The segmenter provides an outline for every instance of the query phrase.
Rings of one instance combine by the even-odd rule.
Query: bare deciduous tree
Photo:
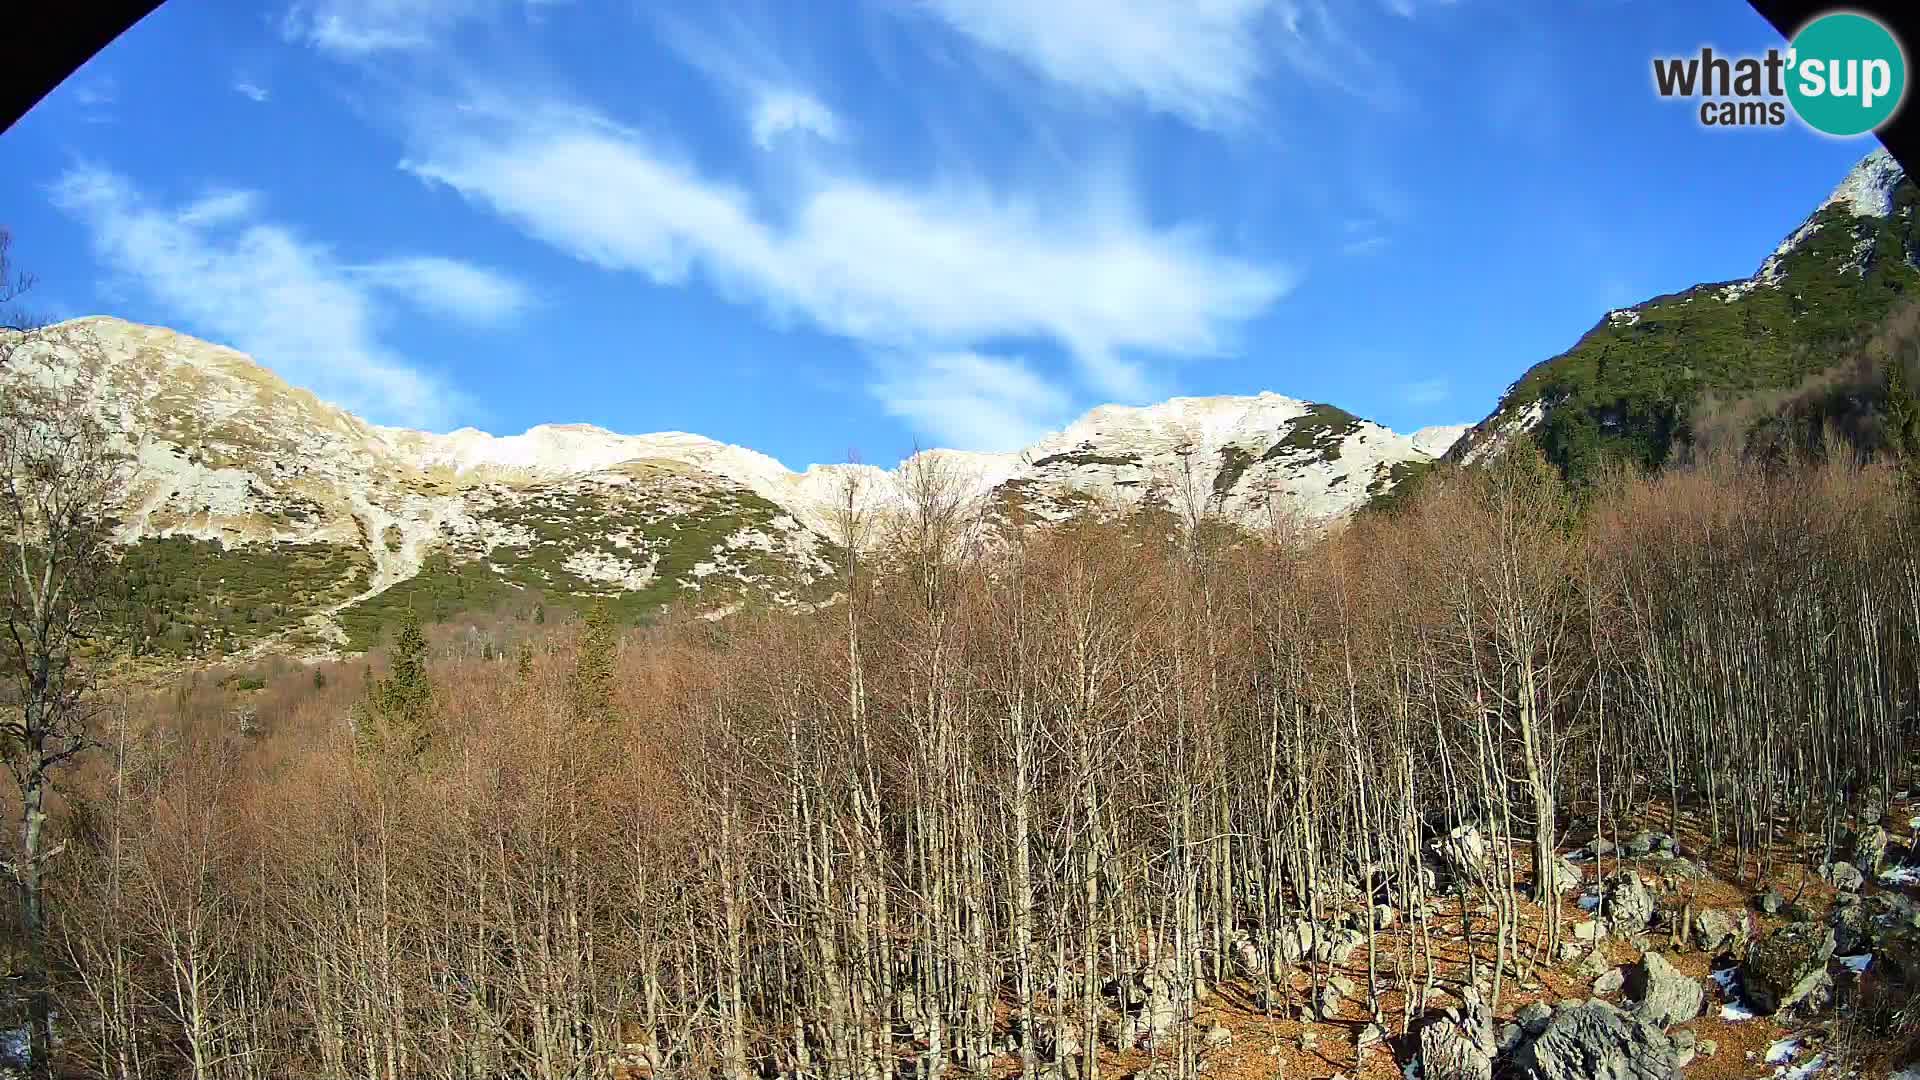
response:
[[[9,868],[17,884],[21,925],[32,956],[31,1053],[35,1073],[47,1076],[50,1033],[45,937],[44,877],[59,845],[48,846],[46,804],[55,771],[88,746],[90,725],[100,707],[94,686],[108,605],[114,515],[121,509],[130,477],[130,459],[97,414],[93,372],[98,370],[98,347],[84,328],[56,327],[25,332],[11,349],[4,398],[0,398],[0,520],[6,564],[0,667],[9,696],[6,720],[0,722],[1,751],[21,799],[18,844]],[[51,352],[65,355],[57,366],[36,363]]]

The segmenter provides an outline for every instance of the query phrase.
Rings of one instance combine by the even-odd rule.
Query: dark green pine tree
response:
[[[570,692],[570,702],[575,720],[598,724],[610,718],[612,711],[612,693],[618,629],[605,603],[600,601],[591,607],[585,617],[577,648],[574,676]]]
[[[1911,474],[1916,451],[1920,451],[1920,406],[1907,383],[1905,364],[1896,356],[1887,361],[1885,367],[1886,389],[1886,409],[1888,421],[1888,441],[1891,450],[1902,458],[1903,464]]]
[[[402,759],[415,759],[427,750],[432,740],[436,695],[427,670],[427,643],[417,615],[409,614],[395,639],[388,674],[371,685],[356,724],[356,734],[362,751]]]

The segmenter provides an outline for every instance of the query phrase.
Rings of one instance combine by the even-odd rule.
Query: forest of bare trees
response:
[[[1772,473],[1718,461],[1573,494],[1524,446],[1492,467],[1435,478],[1408,507],[1317,537],[1277,519],[1263,536],[1176,514],[1061,526],[978,544],[965,503],[933,473],[911,484],[912,513],[880,522],[848,492],[842,531],[874,541],[843,565],[840,601],[815,611],[675,622],[619,635],[601,618],[554,627],[499,620],[482,655],[442,632],[404,635],[389,664],[286,668],[238,718],[210,678],[122,698],[94,724],[99,745],[64,782],[53,816],[64,850],[48,886],[62,1062],[107,1077],[539,1078],[674,1075],[829,1077],[1007,1075],[1098,1080],[1123,1051],[1185,1079],[1216,1032],[1187,1022],[1200,1005],[1229,993],[1255,1012],[1343,1014],[1357,1041],[1390,1040],[1470,986],[1492,1005],[1562,960],[1572,847],[1652,826],[1682,833],[1729,875],[1760,882],[1778,861],[1826,864],[1914,778],[1914,683],[1920,652],[1920,505],[1898,470],[1835,460]]]

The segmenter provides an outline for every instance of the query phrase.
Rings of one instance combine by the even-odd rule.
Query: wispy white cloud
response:
[[[238,78],[232,85],[232,89],[237,93],[257,103],[265,103],[271,98],[270,90],[256,83],[244,78]]]
[[[75,84],[72,91],[74,101],[83,107],[92,108],[100,108],[113,105],[118,101],[118,81],[109,76],[83,80]]]
[[[1097,100],[1141,105],[1204,129],[1231,130],[1258,120],[1263,107],[1262,83],[1281,72],[1384,104],[1398,99],[1389,73],[1381,69],[1359,36],[1344,25],[1356,12],[1351,5],[1320,0],[1048,0],[920,0],[891,10],[928,13],[980,48],[1007,56],[1048,80]]]
[[[281,27],[284,37],[339,56],[354,57],[428,49],[444,43],[446,33],[469,20],[494,18],[517,8],[532,22],[541,19],[545,9],[565,0],[295,0],[283,14]]]
[[[758,303],[777,317],[801,317],[830,332],[879,347],[929,354],[968,350],[1001,338],[1041,338],[1064,347],[1094,386],[1112,397],[1138,399],[1149,385],[1140,364],[1150,356],[1199,356],[1225,353],[1239,324],[1265,310],[1296,281],[1289,267],[1218,253],[1199,227],[1149,225],[1111,190],[1067,190],[1047,200],[1003,194],[957,182],[908,189],[844,175],[813,176],[785,214],[653,147],[639,135],[579,111],[527,108],[487,129],[429,131],[403,167],[429,182],[446,186],[565,253],[606,269],[639,272],[658,284],[678,285],[698,275],[735,300]]]
[[[1380,222],[1371,218],[1347,220],[1344,225],[1344,239],[1339,246],[1343,255],[1355,257],[1377,253],[1388,246],[1389,240],[1382,230]]]
[[[793,91],[774,91],[764,95],[753,106],[751,124],[754,141],[763,149],[771,149],[776,139],[789,132],[805,132],[831,141],[838,140],[841,135],[838,117],[812,95]]]
[[[1411,19],[1419,15],[1422,10],[1437,7],[1448,7],[1454,4],[1456,0],[1383,0],[1384,6],[1393,13],[1402,17]]]
[[[91,124],[108,123],[114,119],[116,106],[119,101],[119,87],[117,79],[110,75],[77,76],[68,90],[71,102],[75,105],[82,122]]]
[[[993,451],[1011,451],[1027,445],[1063,422],[1072,400],[1064,389],[1036,373],[1022,360],[965,351],[895,359],[882,363],[870,389],[886,411],[950,446]]]
[[[478,325],[503,324],[519,314],[529,304],[526,290],[518,283],[496,272],[461,261],[437,256],[411,256],[351,268],[350,272],[361,280],[405,298],[416,307]]]
[[[982,47],[1011,56],[1051,80],[1098,97],[1137,101],[1205,128],[1237,124],[1248,112],[1266,59],[1259,35],[1260,22],[1285,5],[1269,0],[1067,0],[926,0],[919,6]]]
[[[816,93],[804,88],[813,81],[796,71],[793,51],[781,49],[770,29],[756,24],[737,14],[718,19],[714,27],[700,26],[672,17],[657,17],[655,21],[662,41],[685,63],[708,78],[720,90],[737,103],[755,144],[766,151],[783,135],[790,132],[804,132],[832,142],[845,138],[844,121]]]
[[[53,203],[87,227],[96,256],[122,282],[145,294],[193,329],[251,353],[290,379],[346,407],[384,421],[442,427],[463,404],[456,393],[408,361],[382,339],[380,292],[399,288],[417,302],[427,301],[410,287],[464,276],[446,271],[450,260],[412,259],[366,268],[347,267],[325,246],[262,216],[262,200],[253,193],[227,190],[174,208],[154,203],[122,176],[102,168],[82,165],[63,174],[51,188]],[[487,280],[485,272],[470,268],[468,283]],[[486,290],[468,291],[468,301]]]

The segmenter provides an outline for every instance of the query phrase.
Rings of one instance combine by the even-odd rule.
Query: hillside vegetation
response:
[[[1486,468],[1438,471],[1394,513],[1368,515],[1336,535],[1087,520],[1039,528],[1017,545],[973,546],[939,497],[868,559],[842,564],[835,606],[663,623],[633,633],[519,609],[408,634],[376,664],[274,665],[132,701],[68,789],[53,826],[67,846],[57,887],[58,997],[68,1066],[110,1076],[136,1058],[144,1075],[356,1077],[809,1076],[1311,1076],[1485,1078],[1497,1067],[1544,1080],[1589,1076],[1567,1060],[1619,1059],[1624,1075],[1755,1076],[1785,1033],[1831,1065],[1888,1068],[1919,1051],[1920,932],[1907,793],[1920,778],[1910,689],[1920,672],[1920,501],[1903,471],[1838,455],[1769,470],[1720,457],[1650,478],[1607,477],[1580,503],[1524,441]]]
[[[1588,482],[1611,460],[1652,468],[1694,443],[1703,403],[1792,390],[1867,343],[1868,337],[1906,301],[1920,294],[1920,189],[1893,165],[1891,177],[1880,173],[1890,210],[1885,215],[1861,213],[1860,201],[1836,196],[1810,217],[1752,279],[1703,285],[1610,313],[1566,352],[1534,367],[1516,381],[1484,428],[1538,410],[1536,438],[1548,457],[1578,484]],[[1857,168],[1842,191],[1875,175],[1876,154]],[[1470,437],[1455,456],[1477,444]]]

